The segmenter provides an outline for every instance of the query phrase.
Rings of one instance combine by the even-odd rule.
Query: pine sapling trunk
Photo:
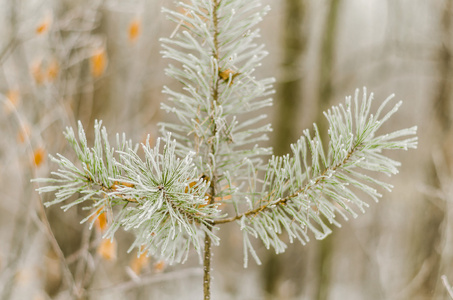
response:
[[[210,271],[211,271],[211,251],[212,242],[211,237],[207,234],[205,234],[204,247],[203,271],[204,272],[203,279],[203,290],[204,300],[210,300],[210,293],[211,275]],[[215,178],[213,178],[211,182],[210,192],[211,194],[209,202],[210,205],[214,203],[214,196],[216,192],[215,187]],[[211,231],[215,225],[212,221],[210,227]]]
[[[212,242],[210,236],[206,234],[204,244],[204,255],[203,268],[204,272],[203,281],[203,288],[204,300],[209,300],[210,298],[210,285],[211,277],[210,279],[211,259],[211,246]]]
[[[211,278],[210,274],[211,266],[211,251],[212,241],[209,235],[205,233],[203,269],[204,270],[203,283],[203,288],[204,300],[210,300],[210,290]],[[219,59],[219,46],[218,37],[219,33],[218,22],[218,8],[221,0],[214,0],[212,9],[213,13],[213,41],[214,47],[212,56],[218,63]],[[209,205],[214,204],[216,192],[215,164],[214,160],[216,155],[214,145],[211,143],[210,152],[212,155],[210,162],[211,167],[213,172],[210,185],[210,194]],[[219,95],[219,82],[217,79],[212,87],[212,101],[211,105],[213,109],[217,103]],[[212,134],[213,139],[217,133],[217,126],[214,118],[211,119],[213,125]],[[209,229],[212,230],[214,225],[212,222]]]

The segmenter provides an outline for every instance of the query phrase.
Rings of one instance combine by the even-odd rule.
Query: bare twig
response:
[[[441,278],[444,285],[451,299],[453,299],[453,290],[451,285],[449,284],[448,279],[446,275],[442,275]]]
[[[151,275],[147,277],[140,278],[138,281],[135,279],[131,280],[121,283],[115,284],[111,286],[100,288],[94,288],[87,291],[89,295],[97,294],[101,293],[122,292],[137,288],[138,287],[158,283],[172,280],[174,281],[188,277],[193,276],[199,276],[202,272],[202,268],[190,268],[180,271],[175,271],[157,275]]]
[[[52,231],[44,208],[42,199],[40,194],[37,199],[39,200],[38,203],[37,214],[43,226],[39,226],[49,241],[52,248],[59,258],[61,267],[63,272],[63,277],[66,283],[70,289],[73,294],[76,290],[74,279],[66,261],[63,253]],[[12,103],[2,95],[0,98],[0,102],[3,102],[11,109],[21,128],[25,128],[25,122],[22,117]],[[33,157],[33,148],[29,137],[25,135],[25,142],[27,146],[27,152],[30,159],[30,164],[33,165],[32,159]],[[32,168],[33,178],[36,178],[35,173],[35,168]]]
[[[13,51],[17,46],[19,43],[16,37],[12,36],[9,41],[0,52],[0,65],[4,64],[3,63]]]

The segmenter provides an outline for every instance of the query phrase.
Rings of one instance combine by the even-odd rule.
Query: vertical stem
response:
[[[213,17],[212,23],[213,21],[213,41],[214,47],[212,55],[215,59],[217,63],[218,63],[220,55],[219,54],[219,46],[218,37],[219,33],[218,26],[218,17],[217,12],[220,0],[213,0],[213,14],[212,19]],[[219,93],[219,82],[217,79],[214,87],[213,85],[212,98],[213,104],[217,102],[218,101]],[[216,72],[213,76],[218,76]]]
[[[209,235],[205,233],[204,249],[203,272],[204,270],[203,281],[203,288],[204,300],[210,300],[210,291],[211,277],[210,273],[211,269],[211,251],[212,241]],[[215,184],[216,180],[214,175],[211,180],[210,187],[210,197],[209,204],[213,204],[215,201],[215,197],[216,191]],[[209,230],[212,230],[214,226],[214,223],[210,223]]]
[[[204,259],[203,263],[204,267],[203,286],[204,300],[210,300],[210,284],[211,276],[210,278],[211,260],[211,244],[212,244],[210,236],[206,234],[205,236],[204,249]]]
[[[204,270],[203,281],[203,286],[204,300],[210,300],[210,291],[211,277],[210,273],[211,267],[211,251],[212,241],[209,235],[205,233],[203,269]],[[212,57],[218,62],[220,56],[219,53],[219,46],[218,37],[219,33],[218,26],[218,9],[221,0],[213,0],[212,5],[213,39],[214,48],[212,52]],[[213,204],[216,193],[216,181],[215,162],[213,160],[215,156],[215,147],[213,142],[211,142],[210,151],[211,154],[210,159],[212,174],[210,186],[210,199],[209,204]],[[212,87],[212,104],[211,102],[213,112],[218,101],[219,95],[219,85],[217,79]],[[213,126],[212,133],[212,137],[217,136],[217,128],[214,113],[211,116]],[[211,231],[215,224],[211,224],[208,229]],[[213,76],[218,76],[217,69]]]
[[[205,233],[204,249],[203,272],[204,270],[203,281],[203,288],[204,300],[210,300],[210,289],[211,277],[210,273],[211,269],[211,251],[212,241],[209,235]],[[214,202],[216,189],[215,188],[215,178],[212,178],[211,183],[210,190],[211,194],[209,204],[213,204]],[[212,230],[215,225],[212,222],[209,227],[209,230]]]

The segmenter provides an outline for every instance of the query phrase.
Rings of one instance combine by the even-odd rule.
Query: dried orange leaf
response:
[[[33,63],[30,70],[31,72],[31,74],[35,81],[38,85],[43,83],[45,78],[44,74],[42,70],[42,62],[41,60],[37,60],[37,61]]]
[[[48,31],[49,28],[51,23],[51,17],[47,16],[40,22],[36,28],[36,32],[39,36],[40,35]]]
[[[104,211],[105,212],[101,212],[104,210],[104,206],[101,206],[96,212],[96,213],[91,216],[90,219],[92,222],[94,219],[94,224],[96,229],[100,232],[102,233],[103,232],[107,229],[108,225],[107,213]]]
[[[99,231],[104,232],[107,228],[108,223],[107,221],[107,217],[105,212],[104,212],[99,215],[99,216],[96,220],[96,225]]]
[[[103,239],[97,249],[97,253],[104,259],[108,261],[113,261],[117,259],[117,243],[115,239],[112,240],[108,239]]]
[[[10,90],[6,93],[6,97],[9,101],[7,104],[5,101],[4,105],[4,109],[7,114],[11,113],[18,105],[20,98],[20,94],[19,90]]]
[[[30,127],[26,124],[24,124],[21,128],[18,134],[18,136],[17,138],[19,143],[24,143],[30,136],[31,132]]]
[[[57,61],[55,60],[54,60],[50,62],[47,68],[46,75],[47,75],[47,79],[48,81],[52,81],[56,79],[58,75],[59,71],[59,65]]]
[[[135,19],[131,21],[131,22],[128,29],[128,33],[129,41],[131,42],[135,42],[138,38],[140,34],[141,30],[141,22],[139,19]]]
[[[234,79],[239,75],[241,74],[237,72],[230,69],[225,69],[227,70],[219,71],[219,75],[222,80],[226,81],[230,80],[229,79],[231,73],[232,80],[230,84],[232,84]]]
[[[41,147],[37,149],[33,152],[33,162],[36,167],[38,167],[44,162],[45,158],[45,153],[46,153],[44,148]]]
[[[162,261],[159,261],[154,264],[154,268],[155,272],[162,272],[165,268],[166,266],[165,261],[161,260]]]
[[[102,76],[104,73],[107,66],[107,55],[105,49],[106,48],[100,48],[96,50],[91,58],[90,63],[91,61],[91,71],[92,75],[96,78]]]
[[[150,259],[150,257],[145,254],[147,253],[143,253],[139,256],[134,256],[129,265],[132,270],[133,270],[135,274],[139,275],[143,270],[149,263]]]
[[[18,103],[20,98],[20,94],[19,90],[9,90],[6,96],[13,106],[17,106]]]
[[[229,75],[231,74],[235,74],[234,70],[228,69],[220,72],[219,71],[219,75],[223,80],[227,80],[229,79]]]
[[[189,192],[189,188],[191,188],[198,182],[196,181],[192,181],[192,183],[191,181],[187,187],[186,185],[185,192],[186,193],[188,193]]]

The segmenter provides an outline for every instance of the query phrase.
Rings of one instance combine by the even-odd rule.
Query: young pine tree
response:
[[[37,191],[55,193],[55,199],[45,205],[73,201],[62,206],[64,210],[83,203],[91,212],[83,221],[93,221],[103,213],[107,213],[109,225],[104,237],[111,239],[119,228],[133,232],[136,238],[130,248],[166,260],[169,264],[184,262],[191,250],[198,253],[204,272],[203,285],[204,299],[210,299],[211,245],[221,245],[217,232],[223,223],[236,222],[243,237],[245,266],[250,254],[259,264],[259,259],[252,248],[251,237],[261,239],[265,246],[281,254],[287,246],[281,237],[284,230],[290,242],[298,240],[305,245],[311,235],[320,240],[331,232],[330,225],[340,225],[337,216],[347,219],[367,207],[366,197],[376,200],[381,196],[377,188],[390,190],[392,186],[376,179],[373,174],[396,174],[399,163],[383,155],[383,150],[416,148],[416,127],[379,135],[378,130],[397,110],[401,103],[387,109],[393,95],[387,98],[375,113],[371,113],[372,95],[355,93],[354,97],[347,97],[346,102],[327,111],[329,144],[324,148],[316,124],[311,132],[307,130],[291,147],[291,153],[283,156],[272,156],[272,149],[260,146],[259,142],[266,140],[271,125],[260,125],[267,116],[254,112],[272,105],[272,78],[255,78],[255,70],[266,55],[263,45],[256,44],[260,32],[255,27],[269,10],[257,0],[194,0],[180,3],[178,11],[163,9],[168,17],[177,24],[170,38],[163,38],[163,56],[174,62],[166,70],[167,75],[180,82],[181,88],[176,91],[165,86],[163,92],[169,96],[169,103],[161,105],[163,109],[176,115],[178,123],[161,123],[162,137],[153,148],[149,143],[134,145],[123,136],[116,135],[116,147],[111,147],[105,127],[96,121],[94,145],[90,148],[81,123],[76,134],[72,128],[66,128],[65,135],[79,161],[73,162],[59,154],[51,159],[60,166],[51,178],[36,180],[46,184]]]

